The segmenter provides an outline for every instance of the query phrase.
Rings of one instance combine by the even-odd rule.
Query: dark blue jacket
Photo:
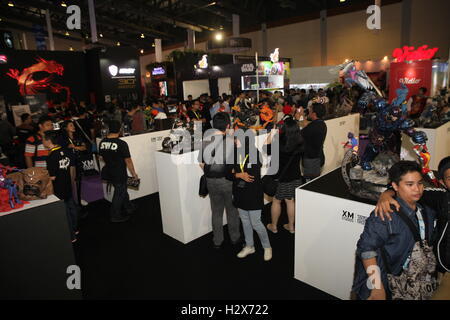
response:
[[[353,290],[357,295],[359,299],[367,299],[370,295],[370,290],[367,285],[367,274],[361,259],[377,258],[377,263],[380,268],[383,285],[389,298],[389,293],[385,266],[382,258],[380,249],[384,247],[391,270],[394,275],[398,275],[402,272],[403,266],[413,249],[415,242],[412,232],[398,214],[392,214],[392,221],[383,221],[372,213],[366,221],[365,227],[357,244],[356,259],[356,268],[355,279],[353,285]],[[430,243],[434,227],[434,223],[436,215],[434,211],[427,207],[416,204],[421,211],[427,230],[427,239]],[[396,198],[405,214],[418,226],[418,221],[415,213],[401,198]]]

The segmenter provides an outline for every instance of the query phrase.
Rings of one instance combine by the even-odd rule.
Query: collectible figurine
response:
[[[423,172],[429,177],[432,183],[438,185],[433,173],[428,167],[430,156],[426,145],[427,137],[425,133],[414,129],[415,122],[407,117],[407,111],[405,102],[409,91],[404,85],[396,91],[397,97],[389,104],[364,71],[356,71],[354,63],[340,65],[344,72],[346,83],[359,85],[365,91],[358,103],[361,112],[363,115],[371,104],[376,110],[376,116],[373,128],[369,132],[369,142],[358,164],[354,165],[356,156],[353,150],[349,150],[345,156],[341,167],[344,179],[349,187],[351,193],[360,197],[376,200],[388,183],[387,171],[394,163],[400,160],[399,155],[401,140],[401,131],[409,136],[413,142],[415,151],[423,168]],[[348,172],[348,163],[352,166]],[[369,89],[374,89],[378,94],[372,91]],[[350,141],[351,145],[355,142]]]
[[[11,172],[15,172],[20,171],[15,168],[7,167],[0,165],[0,188],[8,190],[8,201],[11,208],[14,209],[17,203],[18,204],[22,204],[22,203],[18,196],[18,187],[16,183],[11,179],[6,177],[7,174]]]

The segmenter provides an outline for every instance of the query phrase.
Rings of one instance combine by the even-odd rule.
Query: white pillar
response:
[[[160,39],[155,39],[155,52],[156,62],[161,63],[159,62],[163,62],[162,45],[162,40]]]
[[[45,11],[46,17],[47,27],[49,42],[50,46],[50,50],[53,51],[55,50],[53,35],[52,27],[51,22],[50,12],[48,9]]]
[[[96,24],[95,7],[94,0],[88,0],[89,12],[90,23],[91,35],[92,43],[94,43],[98,42],[98,40],[97,29]]]

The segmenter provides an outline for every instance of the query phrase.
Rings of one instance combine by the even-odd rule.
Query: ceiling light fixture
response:
[[[119,46],[121,45],[119,41],[118,41],[116,45]]]
[[[66,31],[65,34],[65,36],[69,36],[70,35],[68,31]]]
[[[144,54],[144,49],[141,49],[140,52],[142,54]]]
[[[62,8],[63,7],[67,7],[67,5],[63,0],[61,3]]]
[[[14,4],[10,1],[8,4],[9,7],[14,7]]]
[[[223,34],[220,32],[219,32],[215,34],[215,39],[218,41],[222,41],[223,39]]]
[[[103,38],[103,34],[101,33],[98,35],[102,38]]]
[[[74,51],[73,47],[70,47],[69,49],[70,51]]]
[[[145,38],[145,36],[142,32],[140,37],[143,39]]]

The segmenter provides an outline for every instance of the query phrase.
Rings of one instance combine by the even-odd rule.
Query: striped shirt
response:
[[[48,149],[43,145],[42,141],[42,137],[38,134],[29,137],[26,141],[25,151],[24,155],[27,157],[32,157],[33,165],[35,167],[40,167],[45,168],[47,167],[46,162],[47,157],[49,153]]]

